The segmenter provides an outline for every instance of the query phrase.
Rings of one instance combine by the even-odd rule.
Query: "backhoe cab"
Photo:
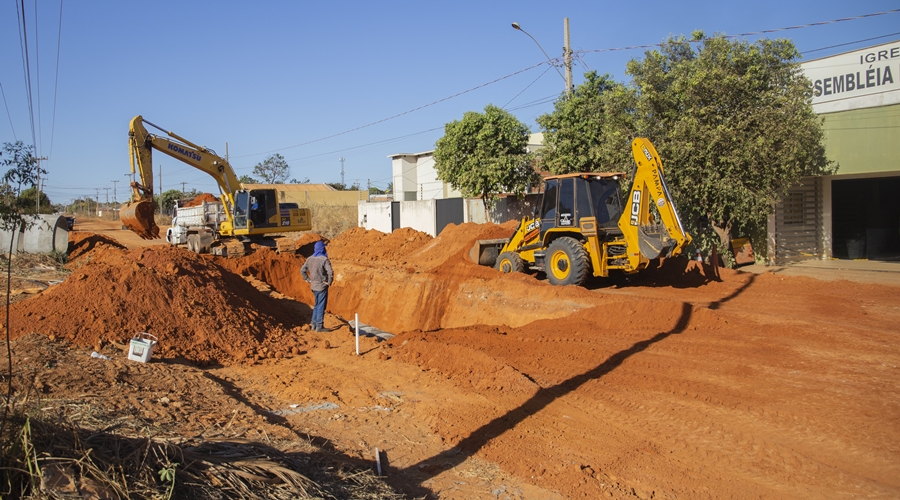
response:
[[[589,275],[607,277],[610,270],[620,270],[626,273],[634,273],[646,267],[653,258],[677,256],[692,239],[684,230],[673,205],[663,175],[662,165],[655,149],[647,139],[637,138],[631,143],[636,165],[635,174],[624,205],[621,198],[619,181],[624,178],[624,173],[581,173],[545,177],[543,199],[534,217],[523,219],[515,233],[509,239],[481,240],[470,250],[470,258],[482,265],[492,266],[503,272],[523,272],[527,268],[544,272],[553,285],[583,284]]]

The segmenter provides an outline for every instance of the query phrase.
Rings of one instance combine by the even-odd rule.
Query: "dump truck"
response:
[[[139,177],[129,185],[133,190],[133,200],[122,207],[120,217],[123,225],[145,239],[159,238],[160,229],[155,220],[152,160],[152,150],[157,150],[208,174],[214,178],[220,190],[221,210],[225,220],[183,225],[171,238],[181,241],[182,236],[191,250],[200,253],[227,253],[225,240],[249,243],[254,242],[270,246],[277,244],[274,239],[285,234],[311,230],[310,210],[298,207],[296,203],[281,203],[282,193],[272,188],[246,189],[238,179],[228,161],[210,149],[193,143],[144,119],[139,115],[130,120],[129,145],[132,173]],[[145,124],[161,131],[164,135],[153,134],[148,131]],[[186,214],[185,218],[205,217],[209,214]],[[211,242],[205,228],[212,228]]]
[[[545,177],[542,201],[531,218],[524,217],[510,238],[478,241],[469,252],[470,258],[481,265],[492,266],[504,273],[519,272],[530,270],[544,272],[549,282],[555,285],[582,285],[589,276],[606,277],[615,270],[630,274],[646,268],[653,259],[679,255],[691,239],[680,221],[665,181],[663,167],[656,149],[647,138],[635,138],[631,144],[636,168],[623,204],[620,182],[626,177],[624,172],[603,173],[589,172]]]
[[[186,245],[189,250],[196,253],[207,253],[212,249],[221,224],[228,219],[222,202],[201,201],[200,205],[188,206],[179,206],[176,202],[175,211],[171,226],[166,233],[165,240],[172,245]]]

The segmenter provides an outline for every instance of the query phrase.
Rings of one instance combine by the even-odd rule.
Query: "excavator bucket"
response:
[[[501,249],[508,241],[507,237],[502,239],[479,240],[473,245],[468,254],[470,260],[480,265],[492,267],[495,265]]]
[[[160,228],[155,222],[153,202],[149,200],[143,200],[123,205],[120,210],[120,219],[124,226],[145,239],[154,239],[159,238]]]

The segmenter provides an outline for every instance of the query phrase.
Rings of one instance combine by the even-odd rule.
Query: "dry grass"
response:
[[[139,499],[182,498],[301,499],[400,499],[405,497],[395,493],[370,470],[353,468],[306,442],[283,443],[288,451],[252,440],[233,438],[205,439],[152,436],[149,428],[134,428],[128,419],[100,427],[105,422],[95,421],[91,427],[65,419],[57,420],[18,411],[7,422],[3,451],[2,498],[61,498],[72,495],[87,498],[128,498]],[[89,421],[95,412],[88,407],[76,412]]]
[[[320,205],[315,204],[308,207],[311,211],[312,225],[312,231],[328,239],[332,239],[342,233],[348,230],[358,226],[358,206],[342,206]]]

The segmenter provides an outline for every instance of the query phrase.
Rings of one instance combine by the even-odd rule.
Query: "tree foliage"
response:
[[[0,230],[11,231],[29,222],[22,217],[22,213],[27,213],[30,207],[30,213],[34,213],[35,208],[33,196],[29,207],[21,205],[20,195],[22,191],[22,186],[27,185],[36,186],[38,176],[48,173],[44,170],[39,168],[37,159],[33,153],[34,148],[30,145],[25,145],[21,140],[14,143],[4,143],[3,149],[0,153],[0,165],[9,168],[3,176],[2,181],[11,196],[7,196],[0,200]]]
[[[655,141],[664,162],[669,165],[667,178],[683,217],[690,221],[708,218],[724,248],[729,247],[732,229],[737,227],[754,232],[764,226],[778,199],[804,176],[833,173],[837,167],[825,157],[821,121],[811,108],[811,86],[799,68],[799,53],[790,40],[760,40],[754,43],[720,37],[704,38],[702,32],[695,32],[696,50],[685,38],[671,39],[658,51],[650,51],[642,61],[631,61],[628,66],[638,93],[636,112],[638,130]]]
[[[266,184],[281,184],[286,182],[290,174],[290,167],[282,155],[277,153],[270,156],[265,160],[254,167],[252,173],[261,179]]]
[[[36,198],[37,192],[36,186],[21,191],[17,198],[16,203],[22,209],[23,213],[33,214],[37,212],[43,214],[49,214],[54,212],[53,206],[51,201],[44,191],[39,192],[39,203]]]
[[[244,174],[240,176],[238,180],[243,184],[258,184],[259,182],[258,180],[254,178],[247,174]]]
[[[437,141],[434,157],[438,178],[449,183],[465,196],[482,196],[485,204],[489,204],[498,193],[507,192],[520,195],[536,177],[531,162],[532,156],[527,150],[529,129],[512,115],[498,107],[488,104],[483,113],[467,112],[460,121],[454,121],[445,125],[445,135]]]
[[[630,154],[630,142],[634,135],[634,92],[623,84],[613,81],[609,75],[598,76],[596,72],[585,73],[585,81],[577,87],[570,97],[558,100],[552,113],[541,115],[536,120],[544,131],[544,147],[537,153],[541,168],[557,174],[598,171],[603,172],[620,171],[631,163]]]

